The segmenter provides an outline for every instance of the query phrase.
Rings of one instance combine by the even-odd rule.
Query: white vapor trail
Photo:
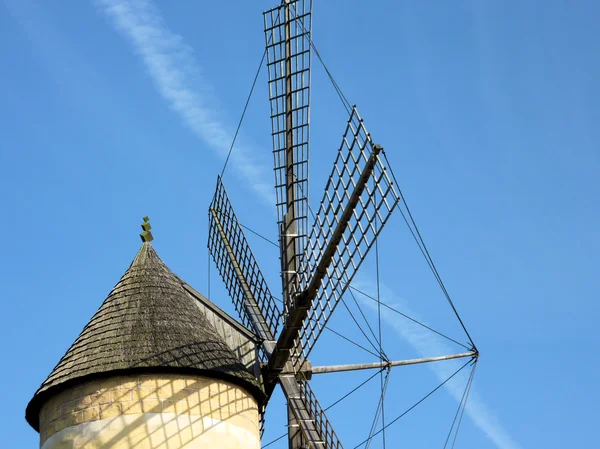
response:
[[[96,0],[100,8],[110,19],[112,23],[132,44],[136,52],[140,55],[158,91],[168,104],[180,117],[185,125],[197,136],[224,159],[230,147],[233,137],[227,126],[219,117],[212,105],[216,102],[209,84],[201,80],[200,70],[193,57],[193,53],[190,47],[184,43],[182,38],[167,27],[157,7],[150,0]],[[230,162],[238,173],[248,182],[264,201],[272,205],[275,201],[271,185],[263,180],[271,180],[270,170],[251,156],[251,150],[238,145],[232,155]]]
[[[183,42],[182,38],[167,27],[158,10],[150,0],[96,0],[101,9],[111,20],[113,24],[131,43],[142,59],[158,91],[191,131],[223,158],[227,155],[233,136],[211,105],[216,102],[211,87],[205,82],[200,81],[199,67],[194,60],[191,48]],[[271,180],[270,170],[250,155],[251,151],[239,145],[232,155],[231,163],[239,175],[252,186],[261,199],[271,205],[275,202],[271,184],[263,180]],[[497,419],[475,391],[471,391],[466,413],[498,449],[520,449],[519,445],[509,436]],[[427,331],[413,323],[400,319],[384,310],[382,316],[386,323],[405,339],[423,356],[450,354],[450,349],[433,338]],[[409,310],[405,301],[399,298],[390,290],[382,285],[381,292],[385,303],[394,307],[400,305],[403,311]],[[456,370],[456,363],[429,364],[440,380],[444,380]],[[458,402],[462,395],[462,388],[456,383],[448,382],[445,387]],[[357,287],[370,294],[375,290],[374,283],[363,278],[363,282],[353,282]],[[374,303],[364,301],[370,306]]]
[[[415,323],[401,318],[383,307],[381,311],[382,319],[402,337],[411,344],[422,357],[448,354],[452,354],[452,349],[442,342],[429,331]],[[465,413],[484,434],[500,449],[520,449],[520,445],[513,440],[504,429],[497,418],[473,388],[471,391]],[[422,322],[416,313],[410,310],[406,301],[398,296],[384,284],[380,283],[380,297],[382,302],[394,308],[401,310],[408,315]],[[465,362],[458,360],[427,364],[434,372],[441,382],[445,380]],[[455,377],[456,382],[449,382],[444,385],[447,390],[456,401],[460,403],[469,372],[463,371]],[[374,282],[363,278],[353,283],[356,287],[373,297],[377,296]],[[377,311],[377,304],[358,295],[369,308]]]

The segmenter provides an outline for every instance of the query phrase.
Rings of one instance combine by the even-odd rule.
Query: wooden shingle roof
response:
[[[254,376],[241,362],[194,302],[198,300],[183,287],[187,285],[169,270],[149,243],[145,241],[129,268],[73,344],[35,394],[27,407],[26,420],[39,431],[39,411],[44,402],[52,395],[75,384],[93,377],[103,377],[111,374],[142,372],[199,374],[225,379],[238,384],[253,394],[260,403],[264,397],[262,391]]]

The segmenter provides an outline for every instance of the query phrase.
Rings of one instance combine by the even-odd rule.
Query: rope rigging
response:
[[[401,414],[395,418],[387,424],[381,429],[376,432],[371,436],[352,448],[357,449],[365,445],[369,441],[399,420],[427,399],[453,378],[469,364],[474,363],[470,360],[459,368],[451,375],[442,382],[421,399],[414,404]]]
[[[471,349],[477,352],[476,346],[459,314],[442,280],[424,241],[417,225],[415,221],[395,175],[388,162],[385,150],[381,150],[395,184],[397,186],[401,201],[405,208],[406,212],[399,206],[397,206],[413,237],[439,285],[468,339],[471,345]],[[410,219],[410,224],[407,218],[407,214]]]
[[[476,364],[474,364],[464,391],[460,401],[455,415],[451,426],[448,433],[443,449],[447,449],[446,448],[448,444],[458,417],[460,416],[456,430],[452,447],[453,449],[454,447],[464,412],[473,380],[474,374],[475,374]]]
[[[472,349],[471,348],[444,334],[411,317],[407,315],[386,303],[381,301],[381,306],[411,321],[452,342],[468,350]],[[351,285],[350,284],[349,289],[353,290],[371,300],[376,302],[378,300],[376,298],[361,290]]]
[[[355,304],[360,312],[363,319],[367,325],[369,329],[375,340],[379,346],[379,352],[383,355],[385,360],[387,361],[389,360],[382,347],[381,340],[377,338],[374,331],[371,326],[355,296],[352,290],[349,288],[347,291],[349,292]]]
[[[221,173],[221,178],[222,178],[226,169],[236,141],[240,130],[244,120],[245,116],[247,110],[256,85],[259,76],[263,66],[265,59],[267,55],[267,49],[266,47],[263,53],[254,78],[249,94],[246,101],[231,144],[223,167]],[[278,12],[276,19],[276,23],[278,23],[280,19],[280,15]],[[267,43],[272,42],[270,37]]]
[[[342,297],[341,301],[345,308],[360,331],[365,338],[378,353],[379,354],[375,354],[379,359],[384,361],[388,361],[387,357],[383,351],[380,341],[378,341],[376,337],[375,339],[378,344],[378,347],[373,343],[363,329],[354,316],[343,297]],[[362,312],[358,303],[356,303],[363,316],[367,322],[366,318]],[[369,327],[371,329],[370,324]]]
[[[451,308],[459,322],[470,343],[469,347],[414,319],[381,301],[379,254],[378,238],[375,242],[376,298],[348,284],[348,291],[368,328],[373,340],[362,327],[343,297],[341,301],[354,322],[364,337],[374,350],[374,352],[327,326],[324,328],[377,358],[383,363],[389,360],[383,348],[382,323],[381,316],[382,306],[398,314],[448,340],[476,353],[473,359],[463,365],[450,376],[404,412],[388,423],[385,418],[385,398],[388,387],[391,370],[389,366],[382,368],[358,386],[326,408],[327,411],[379,375],[381,392],[374,418],[367,438],[353,449],[363,446],[368,449],[376,435],[382,434],[383,449],[386,449],[386,429],[423,402],[466,367],[471,362],[473,366],[469,378],[444,445],[444,449],[447,447],[454,431],[452,446],[454,448],[473,381],[477,358],[477,349],[449,294],[425,243],[394,173],[383,149],[382,154],[398,192],[400,201],[395,207],[399,210],[412,236]],[[267,54],[265,49],[255,75],[230,147],[221,172],[221,178],[224,175],[247,111],[258,79]],[[352,107],[321,56],[312,38],[311,32],[307,34],[310,45],[325,71],[346,111],[350,114]],[[354,290],[377,303],[377,318],[378,324],[377,335],[371,326],[354,294]],[[274,246],[279,248],[279,244],[237,221],[240,226]],[[263,446],[265,448],[284,438],[287,432]],[[208,276],[208,293],[210,298],[210,261],[209,259]],[[303,20],[299,19],[300,25],[306,33]],[[314,218],[314,214],[309,204],[308,209]],[[382,427],[376,431],[379,421]],[[297,15],[296,7],[291,5]],[[272,297],[282,303],[281,299]]]
[[[460,426],[461,425],[463,416],[466,409],[466,405],[471,389],[475,372],[476,368],[476,363],[474,363],[469,386],[468,387],[467,392],[464,403],[458,423],[453,442],[452,449],[454,449],[455,445],[457,439]]]
[[[382,345],[383,341],[382,336],[381,309],[380,281],[379,260],[379,242],[376,238],[375,244],[376,266],[376,277],[377,299],[378,328],[379,334],[380,353],[383,353]],[[388,383],[389,377],[391,371],[388,367],[384,382],[383,373],[380,373],[381,403],[381,419],[383,431],[382,436],[383,448],[386,449],[385,419],[385,403],[384,401]],[[375,215],[375,221],[376,231],[379,225],[377,215]],[[376,193],[376,188],[373,189]]]
[[[248,96],[239,121],[231,144],[225,161],[221,173],[221,178],[222,178],[226,169],[236,141],[247,111],[253,93],[267,54],[267,50],[265,49],[258,67]]]
[[[379,421],[381,416],[382,424],[382,435],[384,448],[386,443],[385,436],[385,420],[384,415],[385,395],[387,391],[389,377],[391,370],[389,367],[386,371],[385,379],[381,385],[381,393],[376,410],[375,415],[373,419],[369,433],[368,441],[366,447],[368,449],[373,441],[374,432]],[[383,370],[379,372],[381,377],[383,373]]]
[[[470,342],[472,350],[477,351],[476,347],[459,314],[442,280],[418,228],[398,182],[393,171],[388,160],[384,149],[382,153],[390,172],[399,192],[401,201],[405,208],[407,213],[399,206],[397,206],[401,213],[410,231],[441,289]],[[304,32],[307,33],[310,45],[327,74],[346,111],[350,113],[352,106],[331,73],[320,54],[312,38],[312,34],[307,32],[302,19],[300,17],[299,22]],[[412,228],[406,216],[407,214],[413,226]],[[292,4],[292,7],[297,14],[296,8]]]
[[[347,341],[374,356],[378,358],[380,358],[381,355],[371,351],[358,343],[332,329],[331,327],[325,325],[325,329],[331,332]]]

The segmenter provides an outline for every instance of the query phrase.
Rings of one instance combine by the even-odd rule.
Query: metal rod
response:
[[[285,159],[286,170],[285,174],[286,192],[286,213],[283,220],[283,226],[280,230],[283,291],[286,313],[293,308],[293,295],[297,292],[293,285],[297,280],[297,258],[298,254],[297,243],[297,225],[295,176],[294,128],[293,117],[292,42],[290,1],[286,0],[284,10],[285,54],[285,135],[286,142]]]
[[[312,374],[318,374],[359,370],[383,368],[389,368],[399,366],[419,364],[448,360],[471,357],[477,357],[478,353],[474,351],[464,353],[434,357],[396,361],[384,361],[380,362],[357,364],[312,367]]]
[[[294,285],[297,281],[298,232],[296,206],[295,171],[294,137],[293,108],[292,53],[290,1],[286,0],[284,8],[285,24],[285,70],[286,134],[286,196],[287,210],[284,218],[283,227],[280,233],[283,291],[284,295],[285,313],[289,313],[293,308],[294,297],[297,290]],[[298,415],[298,405],[291,403],[288,399],[288,449],[299,449],[304,447],[304,440],[302,431],[297,420],[304,418]],[[317,434],[310,434],[306,436],[310,440],[319,438]],[[295,378],[291,378],[290,383],[295,383],[298,388]],[[290,353],[292,359],[296,356]]]

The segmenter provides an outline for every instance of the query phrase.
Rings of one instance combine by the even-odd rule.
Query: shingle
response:
[[[220,336],[193,301],[197,300],[184,289],[185,283],[170,271],[158,256],[150,243],[145,242],[129,268],[73,344],[35,394],[27,407],[26,420],[39,431],[39,411],[44,402],[59,391],[91,378],[116,373],[149,372],[199,374],[222,378],[241,385],[254,395],[260,403],[263,398],[263,393],[254,375],[245,368],[239,359]]]

